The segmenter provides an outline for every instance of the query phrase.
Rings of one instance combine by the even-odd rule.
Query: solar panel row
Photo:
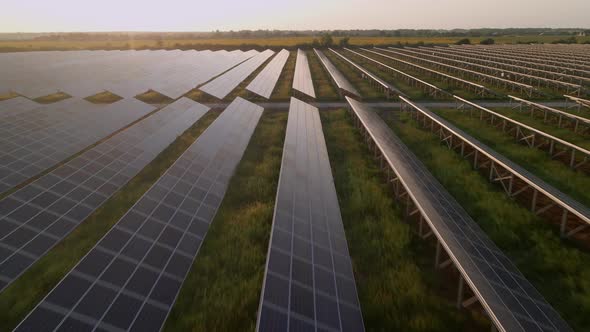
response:
[[[560,89],[564,89],[564,91],[578,91],[583,88],[578,84],[569,83],[563,81],[563,77],[557,80],[538,76],[527,73],[523,73],[512,70],[507,70],[503,68],[499,68],[495,66],[478,64],[471,61],[463,61],[437,55],[416,51],[410,48],[400,49],[402,53],[411,55],[423,60],[427,59],[433,63],[441,63],[468,69],[483,73],[485,73],[499,77],[504,77],[510,80],[518,82],[527,82],[538,87],[545,86],[560,90]]]
[[[403,95],[403,93],[393,86],[354,62],[340,53],[330,48],[329,50],[333,53],[358,70],[364,78],[369,78],[380,86],[389,98],[389,93],[392,93],[396,95]]]
[[[550,119],[550,115],[558,119],[557,124],[558,127],[561,127],[565,125],[564,122],[569,122],[573,123],[572,129],[577,133],[581,126],[585,126],[587,131],[590,127],[590,119],[572,114],[572,113],[567,112],[538,103],[523,99],[509,95],[508,97],[513,101],[519,103],[522,109],[522,105],[525,105],[529,107],[531,111],[532,116],[535,110],[539,110],[544,113],[544,120],[546,123],[549,117]],[[583,105],[583,99],[575,98],[574,100],[579,102]],[[585,130],[581,130],[582,133]],[[562,121],[565,119],[566,121]]]
[[[405,59],[410,62],[418,62],[436,68],[440,68],[450,72],[456,73],[464,77],[468,76],[479,81],[493,83],[500,87],[504,87],[513,91],[518,91],[530,97],[534,94],[539,94],[539,91],[531,85],[518,82],[503,78],[504,77],[494,75],[457,66],[442,63],[397,51],[392,48],[387,49],[379,48],[374,48],[378,50],[386,52],[391,55],[394,54],[396,59]]]
[[[274,51],[267,50],[244,62],[198,89],[207,93],[220,99],[224,98],[240,84],[244,80],[274,54]]]
[[[8,114],[12,114],[33,109],[40,106],[39,104],[29,99],[19,96],[17,97],[2,101],[0,101],[0,117],[4,117]]]
[[[135,99],[125,99],[109,105],[97,105],[83,100],[69,99],[62,102],[3,117],[0,126],[0,193],[4,192],[66,159],[90,145],[95,143],[144,116],[156,108]]]
[[[54,331],[58,330],[87,331],[93,330],[108,331],[159,331],[162,327],[221,202],[232,175],[245,150],[262,113],[262,108],[238,97],[185,152],[147,192],[25,319],[15,331]]]
[[[6,70],[0,78],[0,90],[12,91],[33,98],[55,93],[61,91],[75,97],[85,97],[107,90],[122,97],[129,98],[151,89],[158,91],[172,98],[177,98],[197,86],[220,74],[252,56],[258,52],[226,51],[187,51],[146,50],[142,51],[68,51],[16,53],[5,53],[0,56],[0,67]]]
[[[491,94],[491,91],[481,84],[477,84],[470,81],[465,80],[459,77],[450,75],[445,73],[422,66],[416,64],[411,62],[400,59],[369,49],[362,49],[362,50],[388,59],[394,61],[399,64],[401,64],[414,70],[417,69],[417,70],[435,77],[439,77],[446,81],[450,81],[457,85],[465,88],[468,90],[476,92],[478,95],[483,96]]]
[[[478,59],[478,58],[466,55],[460,55],[433,48],[419,48],[411,47],[406,49],[414,51],[415,55],[420,53],[430,55],[436,55],[447,59],[465,61],[463,62],[493,67],[501,69],[507,69],[513,71],[546,78],[554,80],[563,80],[570,83],[581,84],[590,83],[590,78],[568,74],[562,71],[557,72],[550,70],[539,69],[513,64],[507,64],[494,58],[490,59]]]
[[[559,221],[561,225],[561,232],[563,237],[573,234],[567,230],[567,223],[581,222],[584,226],[590,224],[590,209],[582,203],[578,202],[525,169],[463,131],[431,111],[417,105],[401,96],[402,107],[411,111],[413,115],[420,117],[421,124],[430,121],[432,129],[438,130],[441,136],[447,137],[449,141],[453,141],[451,148],[461,147],[461,155],[473,162],[479,168],[490,168],[489,181],[500,183],[509,197],[514,197],[526,190],[532,191],[530,208],[535,214]],[[572,229],[574,233],[585,227]],[[539,209],[536,205],[545,205]]]
[[[364,59],[375,63],[381,67],[388,69],[392,73],[397,75],[405,79],[409,84],[414,85],[420,85],[425,90],[430,93],[431,96],[436,97],[440,95],[450,96],[451,94],[441,89],[436,86],[418,78],[408,74],[402,71],[387,65],[383,63],[365,55],[348,48],[344,48],[348,51]]]
[[[442,48],[437,45],[433,50],[447,52],[447,54],[459,55],[463,55],[478,59],[492,60],[505,63],[518,65],[534,69],[551,70],[549,71],[568,73],[574,75],[578,75],[586,77],[590,77],[590,70],[579,69],[575,66],[571,66],[555,61],[546,63],[538,62],[532,59],[525,57],[495,54],[494,53],[482,50],[472,50],[447,47]]]
[[[325,143],[318,109],[292,97],[289,114],[271,236],[257,326],[257,331],[364,331],[362,315],[358,299],[353,271]]]
[[[0,290],[2,290],[25,271],[51,248],[65,237],[150,162],[179,135],[189,127],[206,112],[207,107],[186,99],[182,99],[110,138],[0,201]]]
[[[313,98],[316,97],[312,79],[307,57],[306,53],[300,49],[298,49],[293,83],[292,88],[309,96]]]
[[[246,89],[259,95],[267,99],[270,97],[285,65],[287,61],[290,54],[287,50],[283,49],[272,60],[259,74],[246,88]]]
[[[344,76],[320,50],[314,48],[314,51],[330,75],[332,79],[336,84],[338,88],[355,96],[360,97],[360,95],[356,89],[352,85]]]
[[[458,203],[430,173],[418,159],[389,128],[378,115],[363,104],[347,97],[348,102],[355,116],[371,138],[400,183],[415,207],[429,225],[441,246],[445,249],[450,258],[485,309],[495,325],[501,331],[572,331],[569,326],[517,269],[507,256],[502,253]]]

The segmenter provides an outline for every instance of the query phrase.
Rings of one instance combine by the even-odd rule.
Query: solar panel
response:
[[[96,105],[86,101],[72,98],[62,102],[37,108],[31,111],[18,113],[12,116],[2,118],[0,126],[0,193],[6,191],[64,160],[85,148],[144,116],[156,108],[134,99],[120,101],[107,105]]]
[[[365,331],[350,258],[322,129],[318,109],[292,97],[289,114],[271,236],[256,331]]]
[[[237,66],[198,89],[220,99],[224,98],[233,91],[236,87],[259,67],[269,58],[274,54],[274,51],[266,50]]]
[[[352,95],[360,97],[360,95],[356,89],[352,85],[344,76],[320,50],[314,48],[314,51],[336,84],[338,88],[344,91],[351,93]]]
[[[14,112],[19,112],[31,110],[37,107],[41,106],[41,105],[33,101],[23,97],[19,96],[17,97],[2,101],[0,101],[0,118],[7,114],[11,114]]]
[[[66,236],[149,163],[164,149],[206,112],[208,108],[185,98],[176,102],[112,137],[0,201],[0,291],[8,286],[51,248]]]
[[[233,52],[187,51],[145,50],[143,51],[84,51],[7,53],[0,57],[0,67],[6,69],[0,79],[0,90],[13,91],[32,98],[60,92],[64,92],[74,97],[82,98],[102,92],[108,91],[125,98],[130,98],[151,89],[176,99],[186,92],[220,74],[257,53],[237,51]]]
[[[76,330],[108,330],[159,331],[164,323],[212,221],[221,203],[230,180],[244,152],[263,111],[262,108],[238,97],[186,151],[172,166],[78,264],[17,327],[16,331],[42,331],[62,330],[76,325]]]
[[[292,88],[305,94],[313,98],[316,97],[310,70],[307,57],[304,51],[298,48],[293,85]]]
[[[447,130],[445,137],[456,146],[456,141],[462,141],[463,152],[462,156],[466,157],[473,155],[472,159],[479,169],[487,166],[484,160],[488,159],[491,166],[490,181],[499,183],[510,197],[514,197],[519,193],[516,188],[520,186],[521,193],[523,187],[532,191],[530,209],[536,214],[550,219],[559,220],[561,237],[571,236],[586,227],[578,227],[568,230],[575,223],[586,225],[590,225],[590,208],[572,198],[499,153],[476,139],[429,110],[419,106],[401,96],[402,107],[406,107],[424,117],[421,121],[432,121],[433,125],[440,126],[440,130]],[[473,153],[465,153],[466,149],[472,149]],[[537,208],[540,204],[546,204],[543,208]],[[464,99],[462,103],[470,103]],[[479,109],[483,107],[476,105]],[[506,183],[502,181],[503,177]]]
[[[353,113],[376,146],[400,183],[413,205],[430,227],[437,238],[439,246],[443,247],[467,284],[481,303],[499,331],[572,331],[567,324],[518,270],[510,260],[487,236],[484,232],[459,204],[432,175],[427,169],[391,130],[379,116],[365,105],[347,97],[348,102]]]
[[[403,93],[393,86],[380,78],[359,65],[354,62],[340,53],[330,48],[329,50],[361,72],[364,79],[365,77],[369,78],[375,82],[381,87],[388,98],[390,92],[397,95],[404,95]]]
[[[285,65],[287,61],[290,54],[288,50],[282,49],[273,59],[258,75],[246,88],[248,90],[268,99],[271,95]]]

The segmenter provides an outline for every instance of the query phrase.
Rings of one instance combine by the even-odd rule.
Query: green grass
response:
[[[549,122],[545,123],[543,122],[543,118],[541,113],[537,111],[534,117],[531,117],[530,112],[527,112],[523,107],[523,112],[516,109],[504,108],[492,108],[493,111],[501,114],[540,130],[544,132],[577,145],[586,149],[590,149],[590,142],[588,139],[588,134],[574,133],[573,130],[566,128],[558,128],[556,122],[554,123]],[[567,122],[566,118],[563,122]]]
[[[446,119],[499,153],[528,170],[556,188],[582,203],[590,207],[590,192],[587,191],[590,186],[590,177],[582,171],[574,171],[561,161],[551,159],[548,153],[539,149],[534,148],[530,148],[526,145],[516,142],[512,135],[504,133],[501,129],[494,128],[487,123],[479,120],[479,117],[469,117],[468,112],[463,112],[453,109],[447,109],[443,110],[432,110],[436,113]],[[561,129],[569,133],[574,134],[566,129]]]
[[[411,86],[405,81],[400,78],[396,75],[392,74],[390,70],[349,51],[343,51],[343,54],[356,63],[382,79],[386,81],[398,89],[412,99],[432,99],[432,97],[418,87]]]
[[[458,201],[504,253],[508,255],[524,275],[575,330],[586,331],[590,329],[590,316],[583,314],[590,311],[590,255],[570,246],[567,242],[562,242],[551,226],[509,198],[495,186],[489,183],[486,178],[474,171],[468,161],[462,159],[459,154],[442,146],[436,136],[424,130],[417,128],[417,124],[404,114],[401,121],[389,121],[390,125],[400,137],[425,164],[433,174]]]
[[[255,79],[258,75],[268,64],[276,55],[276,51],[275,54],[268,59],[254,71],[235,88],[231,93],[226,96],[223,100],[228,102],[232,101],[239,96],[253,102],[262,101],[263,103],[266,99],[254,93],[247,91],[246,88],[250,83],[251,81]]]
[[[450,81],[446,81],[436,76],[431,75],[418,70],[411,66],[403,64],[403,65],[398,64],[398,62],[384,56],[362,50],[359,50],[359,52],[385,64],[403,71],[408,74],[432,84],[445,91],[469,99],[481,99],[481,97],[475,93],[462,88],[458,86]],[[498,97],[488,96],[484,99],[498,99]],[[396,55],[384,53],[386,55],[395,57]],[[455,74],[451,73],[449,75],[461,78]],[[437,69],[433,69],[440,72],[444,72]],[[421,65],[424,67],[429,68],[429,66]]]
[[[377,84],[367,79],[363,79],[360,71],[355,68],[350,64],[340,57],[329,50],[325,50],[324,53],[326,56],[334,65],[357,90],[361,95],[362,99],[385,99],[385,94],[371,84]]]
[[[13,329],[42,299],[75,265],[142,195],[172,164],[194,141],[220,113],[210,111],[195,124],[181,135],[154,160],[119,191],[46,255],[37,262],[10,286],[0,294],[0,331],[9,331]]]
[[[283,143],[288,112],[265,112],[231,181],[227,193],[206,237],[165,326],[165,331],[253,331],[256,325],[257,313],[263,278],[281,161]]]
[[[92,103],[97,104],[110,104],[118,101],[123,99],[123,98],[108,91],[105,91],[85,98],[84,99]]]
[[[321,112],[322,121],[351,257],[365,323],[368,331],[480,331],[489,329],[487,321],[469,311],[459,311],[454,307],[453,296],[447,297],[447,293],[455,294],[456,278],[450,283],[444,283],[444,274],[433,269],[434,250],[429,243],[411,235],[410,227],[402,221],[400,209],[396,207],[391,189],[383,182],[383,175],[359,133],[353,126],[350,116],[344,110]]]
[[[41,104],[49,104],[53,103],[70,98],[71,98],[71,96],[67,94],[62,92],[58,92],[50,95],[39,97],[32,100],[34,101]]]
[[[247,91],[246,88],[250,83],[266,66],[274,58],[275,54],[268,59],[254,71],[235,88],[224,98],[221,100],[196,88],[188,92],[184,96],[200,103],[211,103],[230,102],[239,96],[254,102],[259,101],[266,101],[266,99],[254,93]],[[245,60],[231,68],[199,86],[199,87],[203,86],[239,66],[244,62],[249,60]]]
[[[150,104],[154,104],[158,105],[163,104],[168,104],[174,101],[173,100],[173,99],[158,92],[153,90],[148,90],[148,91],[139,95],[135,96],[135,98],[145,103]]]
[[[306,53],[310,69],[315,92],[318,100],[336,100],[340,99],[337,88],[330,79],[329,74],[322,64],[320,60],[317,56],[314,51],[307,51]]]
[[[297,52],[295,51],[291,51],[275,87],[271,96],[270,100],[275,101],[287,101],[290,99],[291,95],[292,84],[294,76],[294,71],[296,62]]]

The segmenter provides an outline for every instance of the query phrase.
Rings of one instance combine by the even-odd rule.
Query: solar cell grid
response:
[[[247,87],[246,89],[268,99],[271,95],[285,65],[288,59],[290,54],[287,50],[283,49],[272,60]]]
[[[146,50],[144,51],[95,51],[31,52],[24,56],[17,53],[4,54],[0,59],[0,67],[6,68],[6,73],[0,77],[0,90],[13,91],[32,98],[46,95],[62,91],[72,96],[81,98],[105,91],[109,91],[124,98],[130,98],[151,89],[175,98],[250,57],[258,52],[216,52]]]
[[[0,192],[4,192],[74,154],[86,147],[102,139],[154,110],[154,107],[136,100],[124,100],[108,105],[96,105],[83,100],[70,99],[59,103],[37,108],[28,112],[22,112],[9,117],[3,118],[3,122],[0,126]]]
[[[292,98],[289,114],[271,236],[257,326],[257,331],[292,331],[302,328],[326,331],[363,331],[364,327],[339,207],[317,108]]]
[[[426,168],[376,114],[363,104],[347,98],[352,110],[378,147],[408,192],[412,199],[421,210],[426,220],[447,252],[498,328],[503,331],[572,331],[567,324],[524,277],[506,256],[495,245],[456,201],[429,172]]]
[[[156,113],[73,159],[69,162],[12,194],[0,201],[0,247],[2,251],[0,258],[0,290],[3,289],[70,232],[150,162],[181,133],[191,125],[206,112],[207,107],[184,99],[176,103],[182,103],[184,107],[178,107],[174,104]]]
[[[332,63],[324,54],[323,52],[315,48],[314,51],[338,87],[339,88],[345,91],[347,91],[356,96],[361,96],[358,92],[352,85],[344,76]]]
[[[20,96],[13,98],[2,101],[0,101],[0,117],[3,117],[7,115],[11,115],[15,113],[31,110],[37,107],[41,106],[41,105],[29,99]]]
[[[313,98],[316,97],[312,79],[307,57],[304,51],[298,48],[295,70],[294,78],[293,83],[293,89],[297,90]]]
[[[270,50],[265,50],[265,51],[256,55],[244,62],[228,71],[200,88],[200,90],[220,99],[224,98],[229,94],[244,80],[274,54],[274,51]]]
[[[262,108],[238,97],[144,195],[27,317],[15,330],[25,331],[42,326],[47,331],[64,329],[72,324],[79,324],[100,330],[116,330],[159,331],[171,308],[220,204],[223,198],[230,179],[243,154],[262,113]]]

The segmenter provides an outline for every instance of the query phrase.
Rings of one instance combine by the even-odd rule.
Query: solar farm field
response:
[[[234,49],[190,50],[172,49],[38,51],[0,53],[0,247],[0,330],[5,331],[528,331],[590,331],[590,142],[590,46],[561,44],[410,46],[367,46],[381,42],[351,39],[351,46],[307,49],[266,41],[272,49]]]

